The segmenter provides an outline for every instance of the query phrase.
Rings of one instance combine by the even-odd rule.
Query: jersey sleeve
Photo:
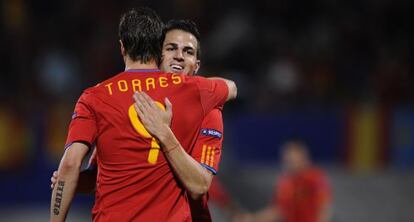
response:
[[[96,138],[97,130],[97,125],[96,116],[91,106],[91,95],[84,92],[79,99],[76,104],[75,108],[69,128],[65,148],[69,147],[72,143],[77,142],[85,143],[90,149]]]
[[[221,110],[215,109],[208,113],[202,122],[200,131],[197,138],[196,143],[191,156],[203,166],[214,174],[217,174],[221,157],[222,152],[223,132],[223,126],[222,115]]]
[[[209,79],[202,77],[198,77],[197,75],[196,80],[197,85],[200,92],[200,98],[203,109],[205,114],[209,113],[211,110],[219,106],[223,106],[226,101],[228,96],[229,90],[224,80],[218,79]]]

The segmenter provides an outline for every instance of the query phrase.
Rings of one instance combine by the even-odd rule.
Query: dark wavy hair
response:
[[[164,25],[159,16],[152,9],[145,7],[131,9],[122,15],[119,24],[119,37],[122,42],[126,52],[133,61],[139,61],[146,63],[153,59],[154,59],[159,66],[161,60],[162,40],[163,29]]]
[[[191,33],[197,40],[197,53],[196,55],[198,59],[199,59],[201,55],[200,34],[197,27],[196,23],[191,20],[177,20],[173,19],[169,21],[168,21],[164,28],[163,32],[162,41],[164,41],[167,33],[172,30],[181,30],[185,32]]]

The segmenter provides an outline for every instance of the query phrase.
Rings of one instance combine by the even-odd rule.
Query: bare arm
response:
[[[228,96],[226,100],[227,101],[234,99],[237,97],[237,87],[234,81],[218,77],[211,77],[208,79],[218,79],[223,80],[226,84],[228,88],[229,94],[228,92]]]
[[[50,209],[50,221],[65,221],[67,214],[74,196],[78,180],[81,165],[83,158],[87,155],[88,148],[85,144],[79,143],[74,143],[69,147],[67,148],[61,160],[58,171],[57,183],[52,192],[51,204]]]
[[[169,119],[164,116],[172,116],[172,107],[168,100],[166,100],[167,110],[163,111],[156,106],[151,98],[144,93],[136,93],[134,96],[135,102],[136,100],[135,107],[140,118],[148,132],[159,140],[166,157],[172,167],[174,172],[183,184],[193,199],[197,199],[207,192],[211,183],[213,177],[212,173],[199,164],[196,160],[187,153],[185,151],[171,130],[168,123],[162,120]]]
[[[95,166],[94,168],[88,167],[88,169],[85,169],[80,172],[78,181],[76,189],[76,193],[88,194],[92,194],[95,191],[96,187],[97,168]],[[51,189],[55,189],[54,188],[57,182],[58,176],[58,172],[57,170],[53,172],[51,179]],[[96,149],[94,149],[89,161],[89,166],[94,165],[96,165]]]

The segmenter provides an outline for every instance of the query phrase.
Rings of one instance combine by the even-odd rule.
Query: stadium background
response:
[[[0,221],[47,221],[50,196],[49,179],[61,156],[67,127],[76,99],[84,88],[91,86],[123,69],[117,38],[117,26],[121,12],[132,6],[150,6],[158,12],[164,21],[173,18],[189,18],[196,21],[202,34],[202,69],[199,74],[213,74],[236,80],[239,90],[239,99],[226,105],[224,112],[225,124],[225,141],[223,161],[219,175],[235,200],[245,209],[256,210],[267,204],[280,166],[278,148],[283,141],[292,137],[301,137],[309,144],[314,160],[329,172],[334,189],[334,221],[378,221],[391,222],[414,221],[414,114],[412,24],[414,15],[410,0],[371,0],[349,1],[317,0],[312,1],[300,0],[211,1],[200,0],[148,1],[125,2],[104,0],[74,1],[53,1],[3,0],[0,5],[0,63],[1,71],[0,94]],[[77,221],[87,219],[92,203],[92,197],[78,196],[68,221]],[[225,221],[216,209],[214,214],[217,221]]]

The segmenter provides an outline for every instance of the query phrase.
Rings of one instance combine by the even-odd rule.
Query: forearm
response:
[[[189,193],[193,199],[198,199],[199,197],[207,192],[210,186],[213,175],[207,170],[198,162],[185,151],[170,129],[168,128],[168,132],[165,137],[159,138],[165,152],[165,155],[172,167],[174,172],[178,177]]]
[[[56,185],[53,190],[51,201],[50,216],[50,221],[56,222],[59,221],[65,221],[67,214],[74,196],[77,184],[79,173],[79,167],[75,167],[63,169],[60,166],[59,170],[59,174]]]
[[[59,166],[57,178],[57,182],[53,189],[52,194],[50,210],[50,221],[65,221],[66,216],[70,207],[76,189],[81,165],[83,159],[88,151],[88,147],[84,144],[74,142],[71,146],[67,148],[63,156]]]

